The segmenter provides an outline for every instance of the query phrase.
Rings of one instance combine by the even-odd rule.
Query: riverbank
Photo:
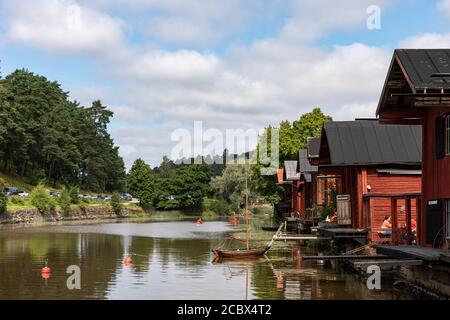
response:
[[[42,213],[36,208],[23,208],[16,210],[8,211],[0,215],[0,224],[38,224],[47,222],[70,221],[95,220],[102,220],[131,217],[146,217],[151,215],[151,212],[146,211],[139,207],[134,205],[124,205],[121,214],[116,214],[110,205],[104,204],[95,204],[93,205],[82,206],[72,205],[71,208],[70,213],[66,215],[62,214],[60,210],[57,210],[53,213]]]

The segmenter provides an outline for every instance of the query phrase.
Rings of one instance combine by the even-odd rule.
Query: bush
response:
[[[63,215],[66,216],[70,215],[70,211],[71,200],[70,191],[66,188],[64,187],[61,193],[61,195],[58,199],[58,204],[60,205]]]
[[[32,190],[31,195],[31,204],[35,207],[42,213],[48,212],[50,211],[54,211],[55,207],[55,203],[54,203],[53,199],[51,199],[46,189],[45,189],[43,184],[39,184]]]
[[[223,215],[228,215],[230,212],[230,205],[224,200],[215,200],[210,206],[210,210],[222,216]]]
[[[0,189],[0,214],[6,212],[7,208],[7,198],[5,194]]]
[[[118,192],[114,192],[111,197],[110,204],[115,214],[120,215],[122,211],[122,204],[120,196]]]
[[[75,186],[70,189],[70,199],[72,204],[78,204],[79,202],[79,188]]]
[[[12,204],[23,205],[25,204],[25,202],[23,198],[19,196],[12,196],[11,198],[10,196],[10,201]]]
[[[86,211],[87,207],[85,202],[84,204],[83,200],[78,206],[82,213],[85,214],[86,214]]]

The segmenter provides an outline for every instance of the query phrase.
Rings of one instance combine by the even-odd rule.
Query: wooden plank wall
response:
[[[367,184],[371,186],[371,190],[366,194],[388,194],[411,193],[421,193],[421,175],[395,175],[381,174],[377,173],[375,169],[370,169],[367,174]],[[380,228],[385,216],[391,216],[391,204],[390,199],[384,198],[374,198],[371,200],[372,205],[370,212],[370,226],[367,227],[376,229]],[[405,206],[405,200],[398,200],[398,220],[400,227],[406,224],[405,214],[400,214],[400,209]],[[412,200],[411,205],[412,216],[417,222],[416,211],[416,200]]]
[[[435,136],[435,126],[437,117],[446,114],[450,113],[450,108],[427,108],[423,121],[422,136],[423,141],[422,150],[422,174],[423,178],[422,183],[423,188],[422,213],[420,229],[419,242],[422,245],[431,245],[426,243],[426,218],[425,218],[427,206],[429,200],[450,199],[450,156],[447,156],[441,159],[436,159]]]

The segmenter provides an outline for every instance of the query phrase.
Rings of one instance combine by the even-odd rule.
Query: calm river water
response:
[[[372,291],[367,289],[364,282],[356,276],[331,266],[326,267],[315,262],[302,262],[299,258],[303,249],[282,248],[271,250],[266,257],[254,260],[214,263],[211,249],[228,234],[243,227],[232,225],[225,221],[214,221],[198,226],[190,220],[133,222],[122,221],[97,224],[56,225],[39,227],[0,229],[0,299],[288,299],[398,299],[390,290]],[[78,265],[81,269],[81,290],[69,290],[66,285],[67,277],[66,270],[69,265]],[[40,271],[46,258],[53,271],[48,279],[42,278]],[[131,266],[123,265],[123,259],[132,253],[134,262]],[[386,289],[391,285],[382,283]]]

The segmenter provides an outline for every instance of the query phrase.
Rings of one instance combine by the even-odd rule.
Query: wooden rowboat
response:
[[[216,257],[225,258],[239,258],[252,257],[261,256],[265,254],[270,248],[269,246],[265,247],[255,248],[243,249],[225,250],[217,249],[213,249],[212,251]]]

